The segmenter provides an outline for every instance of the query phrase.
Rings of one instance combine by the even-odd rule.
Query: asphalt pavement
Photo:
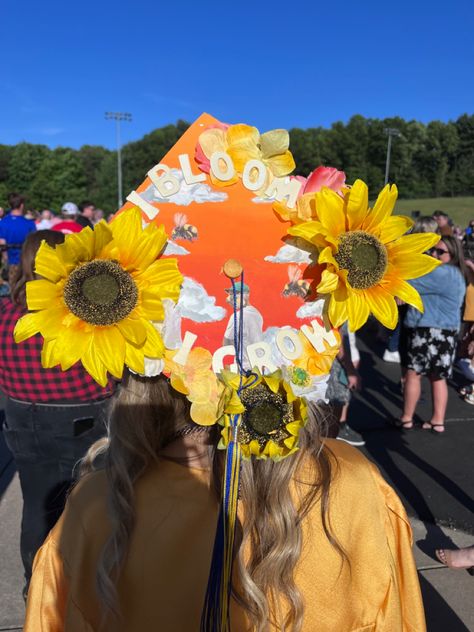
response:
[[[473,473],[474,437],[474,407],[464,402],[457,394],[457,387],[463,383],[461,375],[455,373],[453,382],[449,385],[449,398],[445,432],[442,437],[420,429],[404,432],[393,429],[389,424],[401,414],[400,366],[382,362],[383,345],[376,340],[376,331],[369,326],[358,337],[361,360],[360,370],[363,382],[362,392],[356,395],[349,409],[349,423],[365,437],[366,444],[361,450],[380,467],[383,474],[399,493],[409,514],[414,534],[414,550],[424,601],[428,632],[474,632],[474,578],[465,571],[456,571],[443,567],[434,556],[435,548],[468,546],[474,543],[474,478]],[[24,613],[22,594],[22,574],[19,550],[19,532],[21,516],[21,492],[13,461],[0,433],[0,631],[21,630]],[[423,383],[422,395],[416,420],[419,424],[430,417],[430,401],[428,384]]]

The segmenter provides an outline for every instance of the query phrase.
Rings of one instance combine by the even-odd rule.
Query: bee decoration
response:
[[[302,270],[295,264],[290,264],[288,267],[288,274],[289,282],[285,286],[283,290],[283,296],[297,296],[301,298],[306,298],[310,288],[310,283],[302,278]]]
[[[181,239],[192,242],[198,238],[198,231],[196,227],[189,223],[187,223],[187,216],[182,213],[176,213],[174,216],[174,220],[175,226],[172,233],[171,238],[175,240]]]

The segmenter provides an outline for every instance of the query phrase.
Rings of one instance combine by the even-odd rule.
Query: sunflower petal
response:
[[[303,222],[288,229],[288,234],[298,237],[318,245],[318,238],[324,235],[327,232],[320,222],[312,221],[307,222]],[[326,246],[327,244],[324,237],[322,237],[322,241],[320,238],[321,245]]]
[[[380,286],[377,286],[364,290],[364,295],[371,312],[384,326],[390,329],[394,329],[396,327],[398,319],[398,311],[394,297]]]
[[[347,288],[342,284],[329,296],[328,315],[331,322],[334,327],[339,327],[348,319],[347,300]]]
[[[337,193],[324,186],[321,191],[316,193],[316,206],[319,219],[327,234],[336,238],[342,233],[346,232],[346,220],[344,212],[344,201]]]
[[[114,325],[106,327],[98,327],[94,330],[93,339],[93,345],[100,360],[109,372],[118,379],[122,378],[125,356],[125,341],[118,328]]]
[[[62,294],[58,285],[47,280],[41,279],[40,280],[28,281],[26,285],[26,294],[28,309],[35,311],[49,308],[59,297]]]
[[[154,292],[150,291],[142,291],[140,297],[140,306],[143,314],[146,319],[150,320],[159,321],[163,321],[164,317],[164,310],[161,298]]]
[[[117,326],[120,332],[126,340],[137,346],[141,346],[145,341],[147,335],[147,331],[142,321],[138,319],[128,317],[117,323]]]
[[[97,383],[103,387],[105,387],[107,383],[107,373],[105,365],[103,364],[95,350],[92,338],[89,345],[89,346],[81,358],[81,361],[85,369]]]
[[[39,333],[41,324],[44,318],[42,312],[27,314],[19,319],[16,324],[14,330],[14,339],[17,344],[29,338],[38,333]]]
[[[125,364],[133,371],[141,375],[145,374],[144,359],[144,355],[142,350],[136,346],[126,341],[125,344]]]
[[[442,263],[429,255],[419,254],[411,254],[400,254],[390,259],[391,267],[398,277],[402,279],[414,279],[429,273]]]
[[[372,232],[388,218],[391,214],[398,196],[398,191],[396,185],[391,186],[387,184],[379,195],[373,208],[368,214],[362,225],[362,229],[367,231]]]
[[[357,292],[349,290],[348,292],[347,307],[347,313],[350,330],[354,332],[364,325],[368,318],[370,313],[369,306],[363,295]]]
[[[150,358],[162,358],[164,354],[165,349],[163,341],[161,336],[156,330],[154,326],[150,323],[145,321],[145,326],[147,330],[147,338],[143,348],[144,355]]]
[[[339,277],[337,274],[326,269],[327,270],[323,270],[322,275],[321,281],[317,287],[318,293],[323,294],[331,293],[337,288],[339,281]]]
[[[384,222],[378,235],[380,240],[384,245],[400,238],[409,230],[413,227],[413,222],[410,218],[403,216],[391,216]]]
[[[41,353],[41,363],[43,367],[47,369],[52,368],[59,365],[61,361],[60,357],[58,341],[57,339],[53,340],[45,341],[44,342]]]
[[[404,256],[424,253],[437,244],[440,239],[439,235],[432,233],[416,233],[414,234],[405,235],[393,243],[387,245],[392,256],[397,256],[399,255]]]
[[[35,260],[35,272],[42,277],[54,283],[67,276],[68,272],[62,260],[57,254],[56,250],[43,241],[38,250]]]
[[[102,220],[94,226],[94,250],[96,256],[100,257],[101,253],[104,248],[113,238],[111,230],[104,220]]]
[[[362,180],[357,179],[348,193],[347,202],[347,208],[348,230],[355,230],[359,229],[368,212],[368,187]]]
[[[393,276],[385,275],[380,284],[383,288],[395,296],[422,312],[424,311],[423,302],[417,290],[405,280]]]
[[[55,339],[58,349],[56,354],[61,365],[61,370],[66,371],[80,360],[90,344],[92,337],[92,332],[87,332],[79,330],[75,327],[67,327],[60,330],[59,336]]]

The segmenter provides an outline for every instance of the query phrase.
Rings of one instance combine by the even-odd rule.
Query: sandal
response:
[[[391,421],[391,425],[395,428],[402,431],[407,430],[411,430],[415,427],[412,420],[404,421],[398,418],[396,418]]]
[[[466,570],[472,576],[474,576],[474,566],[469,566],[465,565],[455,566],[449,562],[447,558],[445,549],[438,549],[434,552],[437,558],[443,565],[453,569],[461,569]],[[460,549],[456,550],[446,549],[451,553],[455,553]]]
[[[422,425],[422,429],[427,430],[431,430],[429,431],[436,435],[442,435],[445,431],[445,424],[443,423],[439,424],[441,423],[424,422]]]

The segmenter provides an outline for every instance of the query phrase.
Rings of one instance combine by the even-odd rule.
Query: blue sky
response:
[[[182,118],[191,122],[204,110],[229,123],[245,122],[261,128],[328,126],[338,120],[346,121],[354,114],[381,118],[395,115],[423,121],[455,119],[464,112],[474,113],[474,9],[472,0],[453,0],[449,3],[401,0],[388,3],[371,0],[293,3],[270,2],[189,2],[85,0],[78,2],[3,0],[0,6],[1,42],[0,65],[0,143],[14,144],[20,141],[77,147],[86,144],[115,145],[114,123],[103,118],[106,110],[132,112],[133,122],[123,124],[123,142],[139,139],[149,131]]]

